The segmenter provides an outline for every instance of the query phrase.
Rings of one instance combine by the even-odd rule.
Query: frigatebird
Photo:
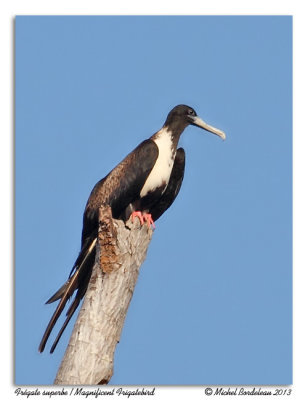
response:
[[[185,105],[178,105],[170,111],[162,128],[148,139],[144,141],[137,147],[105,177],[94,186],[86,205],[83,217],[83,225],[81,245],[81,249],[67,281],[45,304],[60,300],[58,305],[45,331],[38,350],[43,351],[50,334],[71,295],[77,290],[75,297],[66,314],[66,319],[51,348],[50,353],[53,352],[64,330],[85,294],[88,285],[95,259],[98,228],[98,210],[101,205],[110,205],[113,218],[121,219],[125,222],[130,218],[138,217],[141,224],[147,223],[149,227],[155,227],[154,222],[171,206],[179,192],[184,175],[185,161],[185,151],[181,148],[177,148],[179,140],[181,134],[188,125],[194,125],[225,139],[225,133],[207,124],[198,116],[193,108]]]

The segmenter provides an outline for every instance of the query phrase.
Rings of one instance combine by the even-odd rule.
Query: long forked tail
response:
[[[60,299],[60,301],[54,313],[51,318],[40,343],[39,350],[42,353],[53,328],[62,312],[67,302],[77,288],[77,292],[75,298],[68,310],[66,315],[67,317],[52,346],[50,352],[53,352],[64,330],[78,306],[86,291],[91,274],[93,265],[95,260],[95,251],[94,251],[97,239],[98,238],[92,238],[86,241],[81,250],[68,280],[64,284],[45,304],[48,304]]]

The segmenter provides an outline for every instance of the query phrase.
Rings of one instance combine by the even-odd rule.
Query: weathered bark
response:
[[[99,215],[99,232],[98,236],[96,261],[85,297],[71,336],[67,349],[59,369],[54,383],[58,385],[97,384],[104,384],[108,383],[113,374],[113,362],[115,348],[120,339],[122,328],[138,276],[139,269],[146,256],[147,250],[153,231],[145,225],[141,227],[138,218],[133,223],[129,222],[125,225],[122,221],[112,219],[109,207],[101,207]]]

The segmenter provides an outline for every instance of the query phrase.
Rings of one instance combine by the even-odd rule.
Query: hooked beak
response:
[[[217,135],[220,137],[224,140],[226,139],[226,136],[224,132],[220,130],[205,123],[200,117],[196,116],[195,116],[191,118],[192,120],[192,124],[201,128],[207,131]]]

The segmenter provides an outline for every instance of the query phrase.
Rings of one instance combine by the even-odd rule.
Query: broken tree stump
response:
[[[121,221],[112,219],[111,210],[109,206],[101,206],[99,212],[99,223],[98,238],[96,246],[96,259],[89,284],[67,348],[55,379],[54,384],[61,385],[75,385],[86,384],[90,385],[107,384],[113,375],[114,355],[115,349],[120,337],[129,304],[132,297],[139,273],[139,269],[145,258],[153,231],[145,225],[141,227],[138,218],[132,224],[131,220],[125,224]]]

